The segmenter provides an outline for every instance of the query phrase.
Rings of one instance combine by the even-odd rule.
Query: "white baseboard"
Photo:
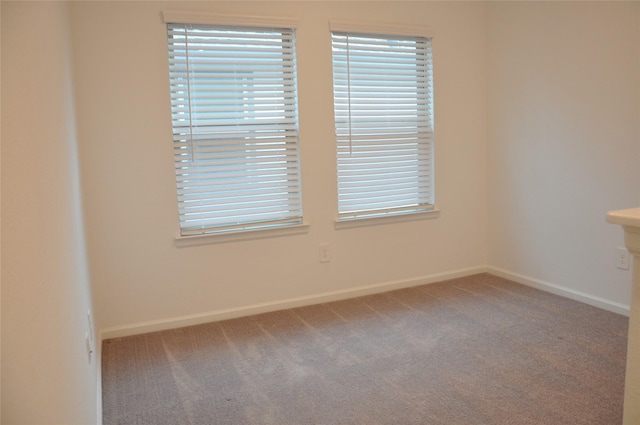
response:
[[[627,316],[629,316],[630,310],[630,306],[617,303],[598,297],[558,285],[543,281],[495,267],[488,266],[486,269],[487,272],[528,286],[588,304],[609,311]]]
[[[102,353],[101,342],[96,345],[96,371],[97,377],[96,382],[97,386],[96,391],[96,400],[97,404],[96,409],[96,425],[103,425],[103,414],[102,391]]]
[[[453,271],[406,279],[386,282],[319,294],[245,306],[165,319],[140,322],[127,325],[105,328],[100,333],[100,340],[108,339],[165,330],[235,318],[322,303],[341,300],[399,289],[417,286],[486,272],[538,289],[585,303],[612,312],[628,316],[631,307],[578,291],[499,268],[488,266],[478,266]]]
[[[437,282],[487,272],[487,267],[479,266],[454,271],[394,281],[386,282],[319,294],[245,306],[165,319],[141,322],[128,325],[105,328],[100,333],[101,340],[165,330],[241,317],[292,308],[346,299]]]

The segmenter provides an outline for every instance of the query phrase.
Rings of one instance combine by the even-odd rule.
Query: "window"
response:
[[[356,25],[331,22],[332,37],[335,128],[337,143],[338,197],[339,220],[384,216],[428,211],[434,209],[433,170],[433,92],[431,37],[406,34],[406,29],[397,31],[402,35],[380,34],[362,27],[353,32],[348,30]]]
[[[223,233],[302,224],[302,207],[299,168],[295,46],[295,32],[294,28],[198,23],[177,23],[172,19],[175,14],[164,12],[167,25],[174,153],[181,236],[215,233]]]

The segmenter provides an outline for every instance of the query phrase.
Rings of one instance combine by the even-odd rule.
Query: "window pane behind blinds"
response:
[[[167,24],[174,147],[181,233],[185,235],[297,223],[302,222],[302,211],[299,172],[296,79],[293,29],[264,29],[177,24]]]
[[[428,210],[433,208],[433,175],[432,162],[433,136],[431,43],[428,37],[394,37],[332,32],[334,86],[334,103],[337,146],[339,215],[341,219]]]

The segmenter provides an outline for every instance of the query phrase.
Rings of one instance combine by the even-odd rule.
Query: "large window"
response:
[[[378,34],[361,29],[349,31],[349,25],[332,24],[332,37],[335,128],[337,143],[338,197],[339,220],[345,220],[429,211],[434,208],[433,171],[433,92],[431,38],[426,36]]]
[[[180,227],[182,236],[213,233],[222,233],[302,223],[302,210],[299,169],[295,45],[294,29],[251,26],[174,23],[169,20],[167,24],[173,135]]]

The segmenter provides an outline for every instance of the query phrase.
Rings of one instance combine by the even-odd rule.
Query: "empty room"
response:
[[[635,347],[638,261],[625,236],[635,219],[615,219],[608,213],[640,207],[640,2],[377,1],[1,1],[0,210],[1,423],[6,424],[407,424],[632,425],[640,423],[640,388],[629,388],[630,346]]]

